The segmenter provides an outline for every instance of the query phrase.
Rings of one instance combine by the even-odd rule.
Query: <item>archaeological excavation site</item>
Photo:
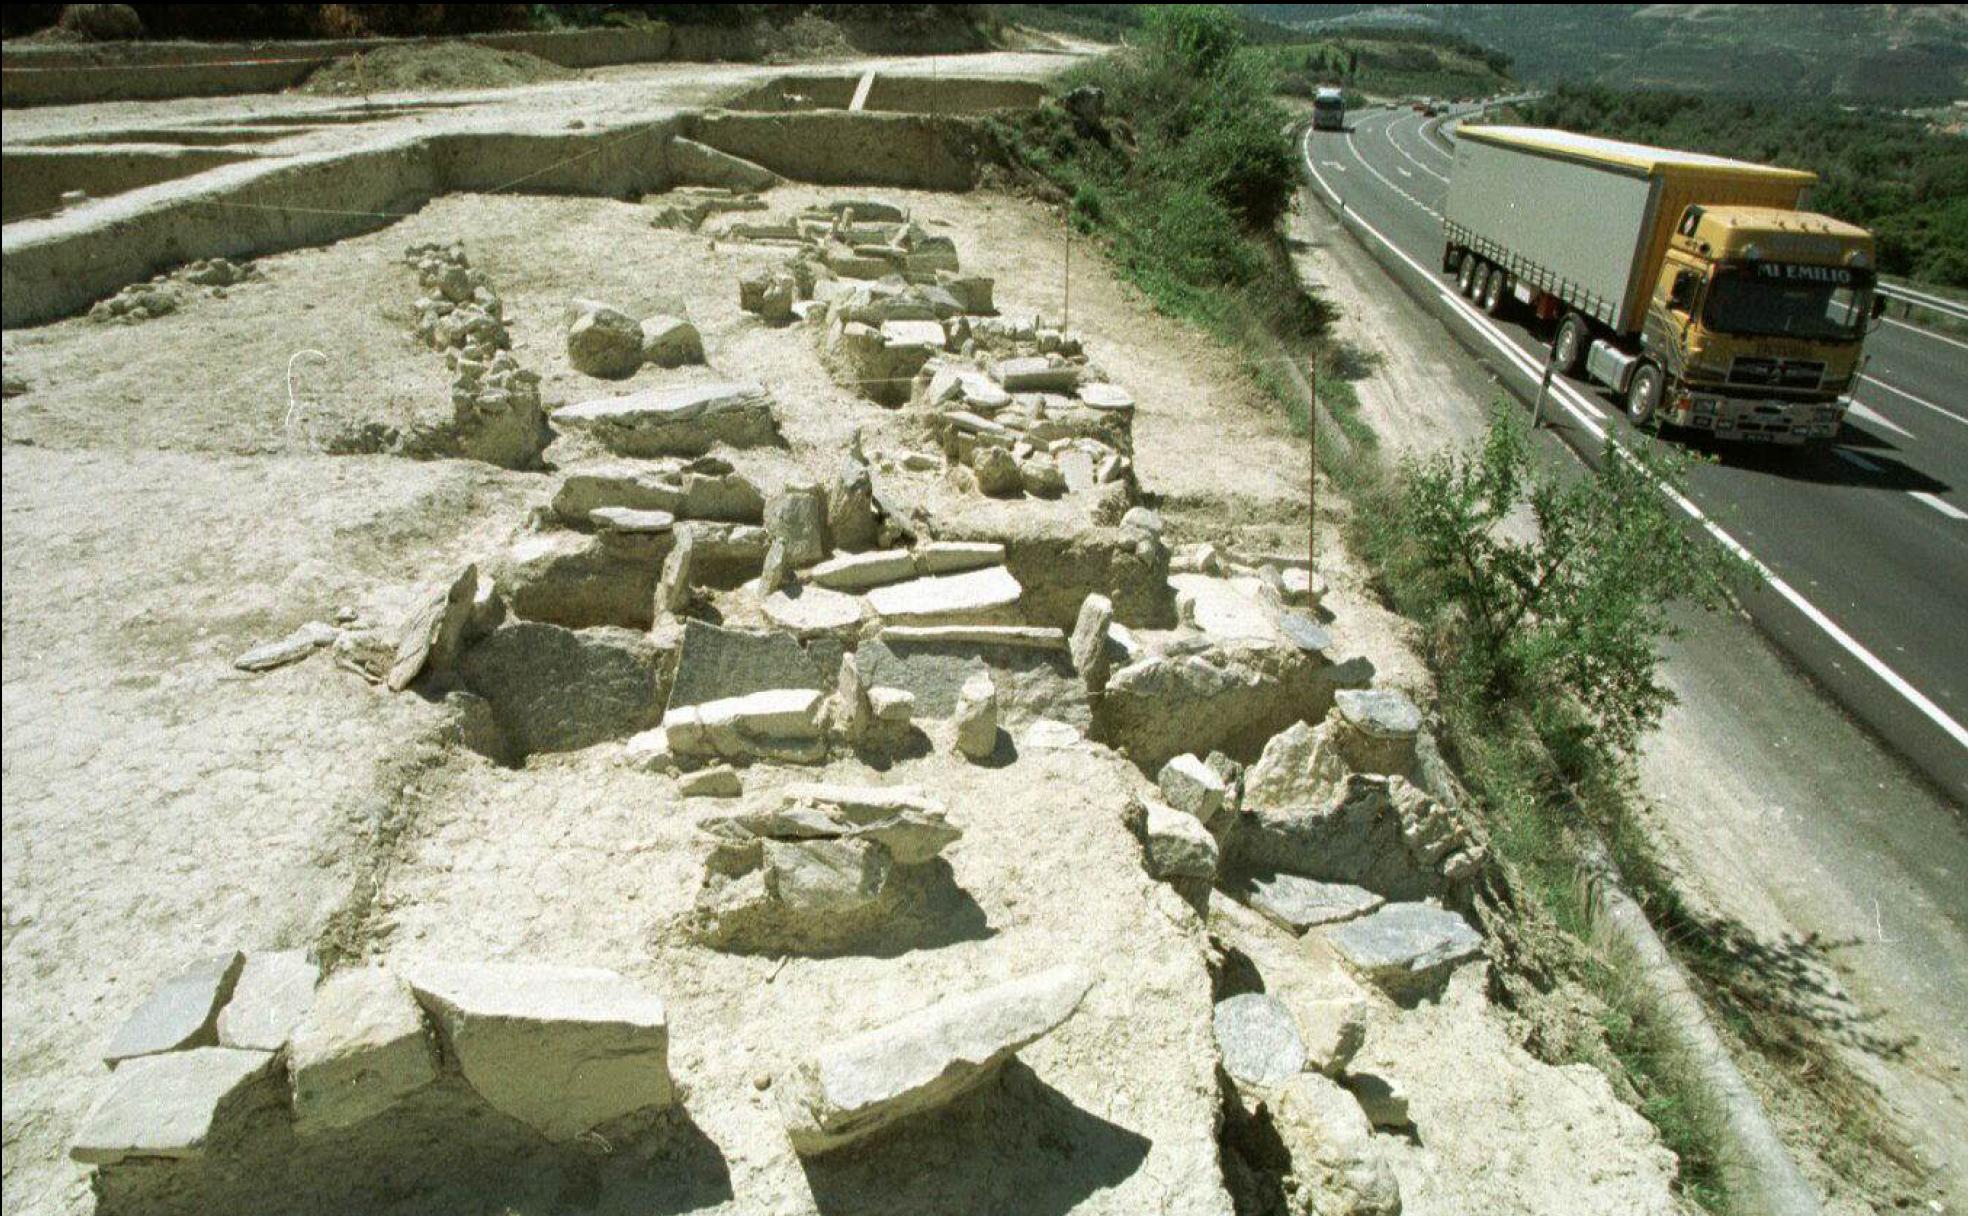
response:
[[[997,117],[1059,104],[1047,84],[1065,57],[1004,52],[826,69],[680,63],[480,94],[352,100],[289,93],[9,109],[5,161],[6,1210],[27,1213],[1553,1213],[1679,1213],[1673,1155],[1604,1073],[1540,1060],[1522,1018],[1501,1005],[1513,913],[1482,830],[1432,732],[1427,680],[1407,635],[1337,549],[1307,552],[1305,452],[1230,353],[1142,298],[1042,200],[1006,187],[991,158]]]

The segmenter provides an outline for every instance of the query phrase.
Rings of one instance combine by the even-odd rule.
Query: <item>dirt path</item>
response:
[[[1825,1035],[1848,1066],[1877,1086],[1941,1191],[1900,1195],[1904,1177],[1887,1169],[1875,1199],[1936,1199],[1956,1211],[1968,1206],[1968,1045],[1961,1017],[1968,993],[1968,820],[1801,678],[1748,620],[1729,614],[1689,620],[1690,636],[1671,649],[1665,678],[1681,699],[1640,758],[1639,789],[1650,823],[1697,907],[1714,917],[1715,936],[1739,935],[1741,963],[1768,994]],[[1383,359],[1358,387],[1365,417],[1392,451],[1426,453],[1477,437],[1500,386],[1437,320],[1391,282],[1352,237],[1338,231],[1328,212],[1307,197],[1294,231],[1306,245],[1300,266],[1348,312],[1340,334]],[[1752,1078],[1765,1089],[1792,1149],[1823,1162],[1849,1164],[1857,1150],[1840,1141],[1852,1128],[1826,1125],[1820,1112],[1772,1091],[1779,1080],[1750,1061]],[[1813,1182],[1831,1191],[1831,1210],[1865,1210],[1833,1180],[1819,1164]]]

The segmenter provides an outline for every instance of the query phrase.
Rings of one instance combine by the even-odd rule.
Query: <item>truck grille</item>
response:
[[[1804,390],[1819,388],[1826,364],[1818,360],[1788,360],[1765,357],[1738,357],[1733,362],[1728,378],[1730,384],[1766,388]]]

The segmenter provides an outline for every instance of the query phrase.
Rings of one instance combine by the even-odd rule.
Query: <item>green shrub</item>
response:
[[[1442,658],[1459,685],[1487,704],[1578,706],[1596,749],[1624,755],[1659,719],[1674,697],[1658,676],[1662,643],[1676,632],[1667,610],[1677,602],[1717,608],[1746,569],[1739,561],[1688,528],[1660,489],[1678,485],[1688,458],[1649,444],[1624,455],[1610,439],[1593,476],[1567,479],[1535,468],[1521,411],[1499,404],[1484,445],[1469,454],[1450,452],[1403,466],[1403,487],[1387,546],[1388,576],[1430,608]]]

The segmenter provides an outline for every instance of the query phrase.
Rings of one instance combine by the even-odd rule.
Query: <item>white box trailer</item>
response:
[[[1809,173],[1547,129],[1467,126],[1460,127],[1444,218],[1450,244],[1468,248],[1510,272],[1515,283],[1555,298],[1619,334],[1637,333],[1672,230],[1689,204],[1758,206],[1794,210],[1816,178]]]

